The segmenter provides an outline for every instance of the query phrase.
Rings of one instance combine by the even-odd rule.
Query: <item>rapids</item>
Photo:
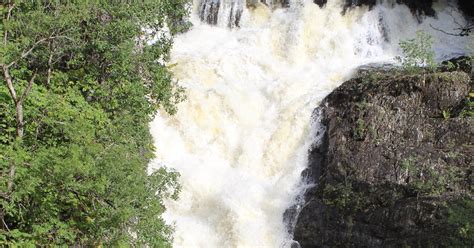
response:
[[[301,173],[307,165],[307,152],[312,143],[317,142],[318,123],[312,123],[312,111],[326,95],[352,75],[357,67],[368,63],[390,62],[399,54],[398,43],[400,39],[413,37],[419,28],[436,37],[434,47],[438,60],[463,53],[466,45],[464,39],[443,34],[433,29],[429,24],[448,31],[456,27],[452,17],[459,21],[465,21],[450,2],[439,1],[435,6],[437,18],[424,18],[420,24],[406,6],[384,1],[373,8],[359,7],[342,14],[342,0],[331,0],[322,8],[308,0],[291,0],[288,8],[279,8],[277,4],[256,4],[248,7],[242,0],[205,0],[194,2],[192,17],[193,29],[176,37],[171,60],[175,77],[187,91],[187,100],[178,105],[179,111],[172,117],[163,112],[158,114],[150,128],[155,139],[156,157],[150,165],[150,170],[165,166],[179,171],[182,190],[177,201],[166,201],[165,221],[175,226],[174,247],[288,247],[294,242],[282,215],[294,202],[308,184],[301,179]],[[220,4],[211,20],[215,25],[206,24],[210,8],[202,5],[211,2]]]

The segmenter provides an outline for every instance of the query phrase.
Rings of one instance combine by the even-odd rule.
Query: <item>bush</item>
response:
[[[411,39],[405,40],[400,41],[399,45],[402,50],[403,56],[397,56],[396,58],[402,65],[404,69],[410,72],[419,72],[420,70],[427,71],[425,70],[432,71],[436,68],[435,56],[432,48],[433,42],[433,38],[428,34],[422,31],[418,31],[415,38]]]

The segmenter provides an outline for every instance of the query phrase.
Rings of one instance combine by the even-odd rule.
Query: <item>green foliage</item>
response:
[[[171,48],[173,35],[189,27],[186,17],[188,13],[187,0],[131,1],[120,3],[108,1],[24,1],[2,1],[0,10],[3,20],[0,25],[2,45],[0,49],[0,66],[7,66],[17,94],[24,93],[32,76],[37,74],[23,103],[25,124],[23,137],[18,137],[15,104],[7,86],[4,72],[0,77],[0,200],[2,210],[0,214],[0,246],[118,246],[129,245],[136,246],[165,247],[170,245],[172,229],[164,223],[160,216],[164,209],[162,202],[163,197],[177,197],[177,173],[161,169],[151,174],[147,173],[147,166],[153,155],[153,142],[147,126],[154,114],[161,108],[172,114],[176,112],[176,104],[184,99],[183,89],[177,85],[165,64]],[[13,177],[8,176],[15,167]],[[7,18],[10,7],[12,16]],[[11,182],[12,188],[6,186]]]
[[[356,127],[354,131],[354,138],[357,140],[363,140],[365,136],[366,131],[366,127],[365,122],[363,119],[358,119],[356,123]]]
[[[363,118],[364,112],[365,112],[367,107],[368,107],[368,103],[366,99],[364,99],[361,101],[356,103],[356,106],[359,113],[358,114],[359,116],[355,124],[355,127],[353,133],[355,139],[358,140],[364,140],[366,135],[367,127],[367,126]]]
[[[474,92],[470,92],[468,96],[464,101],[463,107],[460,113],[460,117],[473,117],[474,115]]]
[[[440,195],[448,191],[456,191],[460,186],[463,176],[459,168],[453,166],[449,166],[445,168],[435,168],[414,163],[414,158],[403,160],[400,168],[407,173],[407,186],[414,190],[418,196],[429,195]]]
[[[433,71],[436,67],[435,57],[432,49],[433,39],[430,35],[422,31],[418,31],[415,38],[400,41],[399,45],[402,50],[403,56],[398,56],[396,59],[401,62],[403,67],[406,71],[414,73],[418,72],[422,70],[426,70]]]
[[[474,244],[474,200],[467,198],[456,201],[448,204],[448,224],[452,225],[455,230],[455,234],[450,237],[452,244],[461,247],[466,247],[470,245]]]
[[[363,209],[367,208],[368,196],[364,193],[354,189],[352,183],[352,179],[346,177],[345,181],[337,183],[331,184],[324,184],[322,191],[322,195],[323,203],[328,206],[332,206],[337,208],[342,211],[348,214],[354,213]]]
[[[326,184],[323,190],[323,201],[326,205],[331,206],[335,206],[344,209],[350,206],[351,205],[354,192],[352,190],[352,185],[348,182],[343,182],[345,183],[334,184],[336,185]]]
[[[450,61],[447,61],[446,66],[449,72],[450,71],[455,70],[457,69],[457,65]]]
[[[451,112],[448,110],[443,110],[442,113],[443,118],[445,119],[449,119],[451,116]]]

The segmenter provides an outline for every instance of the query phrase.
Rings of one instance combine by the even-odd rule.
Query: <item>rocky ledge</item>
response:
[[[327,97],[315,113],[321,119],[326,131],[321,143],[310,150],[310,167],[304,173],[304,177],[317,184],[305,194],[306,203],[299,215],[293,237],[303,247],[474,247],[473,154],[473,82],[470,78],[471,64],[457,61],[439,72],[410,75],[394,69],[362,69],[357,77],[346,82]]]
[[[437,0],[393,0],[392,3],[405,4],[411,10],[414,15],[419,16],[424,16],[422,15],[430,16],[434,16],[437,14],[433,8],[433,4]],[[467,16],[474,17],[474,2],[471,0],[444,0],[448,3],[456,3],[461,11]],[[376,0],[344,0],[344,9],[346,10],[350,8],[361,6],[368,6],[371,8],[380,2]],[[328,0],[313,0],[314,3],[322,7],[326,4]]]

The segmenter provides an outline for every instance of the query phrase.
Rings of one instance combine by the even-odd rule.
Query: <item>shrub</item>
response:
[[[435,57],[434,53],[432,49],[433,42],[433,38],[428,34],[422,31],[418,31],[415,38],[400,41],[399,45],[402,50],[403,56],[397,56],[396,58],[402,65],[404,69],[410,72],[419,72],[420,70],[427,71],[425,70],[433,71],[436,66]]]

